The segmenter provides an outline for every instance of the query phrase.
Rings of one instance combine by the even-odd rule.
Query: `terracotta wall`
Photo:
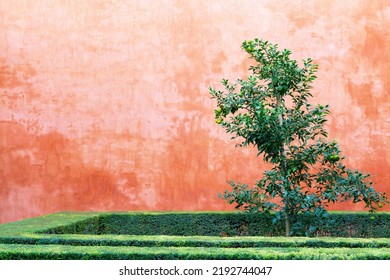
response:
[[[292,50],[296,58],[312,57],[320,64],[319,77],[313,91],[318,102],[330,104],[332,108],[329,124],[330,135],[338,139],[348,159],[349,165],[372,173],[377,189],[390,192],[390,74],[390,5],[388,1],[297,1],[242,1],[236,0],[166,1],[102,1],[2,0],[0,4],[0,223],[52,212],[70,210],[222,210],[232,209],[215,195],[227,187],[226,179],[235,179],[250,183],[260,176],[263,166],[253,149],[237,150],[222,129],[215,124],[213,117],[214,102],[209,98],[208,85],[216,86],[221,78],[237,78],[246,74],[248,64],[245,53],[240,50],[241,41],[255,37],[264,38]],[[338,209],[362,209],[357,206],[345,205]]]

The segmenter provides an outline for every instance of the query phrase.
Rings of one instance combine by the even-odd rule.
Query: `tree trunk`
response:
[[[290,222],[289,217],[287,213],[285,213],[285,235],[286,237],[290,237]]]
[[[284,198],[285,204],[285,229],[285,233],[286,237],[290,237],[290,218],[289,220],[287,201],[286,202]],[[285,143],[283,143],[282,157],[281,162],[281,166],[284,174],[288,173],[287,172],[287,166],[285,158],[286,158],[285,145]],[[277,101],[276,105],[277,111],[281,105],[281,97],[279,93],[276,95]],[[279,124],[282,128],[283,124],[283,118],[282,114],[279,114],[278,117]]]
[[[285,147],[285,143],[283,143],[282,157],[281,162],[282,167],[284,172],[288,171],[287,170],[286,162],[285,160],[286,156]],[[281,105],[281,97],[279,93],[277,95],[276,109],[278,110]],[[282,128],[283,124],[283,116],[284,115],[280,114],[279,113],[278,117],[279,124]]]

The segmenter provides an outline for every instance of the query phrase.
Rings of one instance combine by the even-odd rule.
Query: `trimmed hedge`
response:
[[[115,234],[138,235],[167,235],[190,236],[272,236],[277,235],[281,229],[272,226],[272,216],[257,215],[238,213],[146,213],[105,214],[72,224],[53,228],[41,233],[50,234]]]
[[[0,259],[132,259],[156,260],[161,259],[200,259],[204,260],[213,259],[229,260],[244,259],[284,260],[297,259],[307,260],[336,259],[377,260],[390,258],[390,238],[377,238],[311,237],[291,237],[271,236],[283,232],[283,227],[272,227],[272,216],[267,216],[239,213],[204,212],[198,213],[149,213],[129,212],[127,213],[58,213],[6,224],[0,225]],[[365,235],[388,236],[390,214],[380,213],[374,215],[362,213],[332,213],[335,225],[329,232],[323,231],[324,235]],[[266,233],[270,236],[250,236],[248,235]],[[171,236],[165,234],[176,234]]]
[[[284,230],[283,224],[272,225],[273,215],[242,213],[220,213],[207,212],[203,213],[143,213],[105,214],[75,223],[49,229],[41,232],[47,234],[93,234],[97,235],[106,234],[149,235],[168,235],[191,236],[284,236]],[[331,218],[333,221],[328,227],[317,232],[317,236],[347,237],[372,238],[377,238],[390,237],[390,215],[383,213],[372,214],[364,213],[331,213]],[[304,223],[305,217],[301,217]]]
[[[390,248],[363,249],[339,248],[273,248],[271,247],[263,249],[247,248],[212,248],[162,247],[148,247],[140,249],[139,247],[117,247],[97,246],[87,247],[71,246],[49,245],[36,246],[30,245],[4,245],[0,244],[0,259],[12,259],[17,260],[26,259],[30,260],[35,259],[50,259],[103,260],[117,260],[121,259],[144,260],[245,260],[249,259],[258,260],[373,260],[386,260],[390,259]]]
[[[156,236],[126,236],[123,238],[117,238],[117,236],[102,235],[98,236],[78,236],[67,235],[61,236],[54,235],[46,236],[39,235],[32,237],[0,237],[0,244],[16,244],[39,245],[60,245],[83,246],[126,246],[149,247],[208,247],[231,248],[256,248],[277,247],[282,248],[295,247],[318,248],[390,248],[390,239],[386,239],[328,238],[310,238],[294,237],[290,238],[280,237],[198,237]]]

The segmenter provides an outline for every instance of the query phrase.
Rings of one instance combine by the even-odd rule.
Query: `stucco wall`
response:
[[[348,159],[348,165],[372,173],[377,190],[390,192],[390,73],[390,4],[386,1],[351,1],[238,1],[231,0],[203,1],[98,1],[2,0],[0,4],[0,223],[46,213],[67,210],[220,210],[231,209],[215,194],[227,188],[226,179],[235,179],[250,183],[260,176],[263,165],[253,149],[237,150],[222,129],[215,124],[213,117],[214,102],[209,98],[208,85],[216,86],[221,78],[237,78],[246,74],[248,61],[240,46],[242,41],[256,37],[263,38],[292,50],[297,59],[312,57],[320,66],[314,90],[316,101],[331,105],[332,111],[328,127],[331,137],[337,138]],[[337,209],[362,209],[349,204]]]

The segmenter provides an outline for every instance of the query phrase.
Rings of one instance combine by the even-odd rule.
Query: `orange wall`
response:
[[[0,4],[0,223],[57,211],[72,210],[220,210],[231,209],[215,194],[227,188],[226,179],[235,179],[250,183],[260,176],[263,166],[255,151],[235,149],[225,132],[213,122],[214,102],[209,98],[208,85],[216,86],[221,78],[237,78],[246,74],[248,62],[240,47],[242,40],[261,37],[291,49],[296,58],[312,57],[321,65],[314,91],[319,102],[330,104],[332,108],[329,125],[330,134],[339,140],[351,166],[372,173],[377,189],[390,192],[390,117],[390,5],[385,1],[271,1],[206,0],[198,1],[99,1],[42,1],[25,1],[2,0]],[[362,209],[347,204],[338,209]]]

